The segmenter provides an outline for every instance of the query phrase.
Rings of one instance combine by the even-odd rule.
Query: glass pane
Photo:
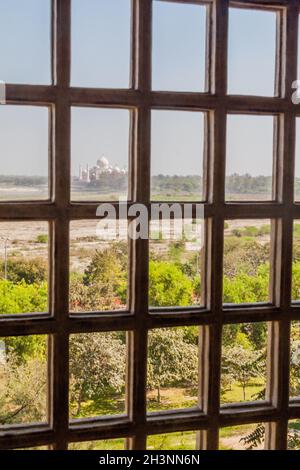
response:
[[[49,247],[48,232],[48,222],[27,222],[29,221],[17,222],[0,222],[0,315],[35,313],[47,312],[48,308],[48,251]]]
[[[205,87],[205,62],[206,40],[206,8],[200,5],[182,4],[154,1],[153,6],[153,89],[158,90],[181,91],[204,91]]]
[[[155,329],[150,331],[148,337],[148,359],[147,382],[147,408],[149,412],[189,408],[196,407],[198,403],[198,380],[199,332],[199,327],[179,327],[177,328],[169,328]]]
[[[225,222],[224,240],[223,293],[223,300],[225,304],[248,304],[262,302],[270,302],[270,295],[269,291],[270,279],[270,261],[271,225],[270,220],[248,220],[232,220]]]
[[[131,6],[130,0],[84,0],[72,0],[72,85],[81,87],[128,88],[129,82],[130,48]]]
[[[70,411],[70,415],[72,419],[89,418],[106,415],[119,415],[125,413],[125,386],[126,364],[126,332],[107,332],[103,333],[90,333],[70,335],[70,360],[69,364],[70,370],[70,401],[69,405]]]
[[[120,232],[120,239],[106,239],[106,232],[98,221],[82,220],[70,223],[70,311],[75,313],[86,312],[121,310],[126,309],[127,301],[128,263],[128,243],[126,238],[127,230],[127,221],[119,221]]]
[[[27,423],[47,423],[47,336],[38,336],[0,337],[0,426]]]
[[[203,271],[204,253],[204,221],[200,219],[196,221],[191,219],[171,221],[169,218],[164,221],[152,220],[150,226],[150,252],[149,275],[149,305],[154,308],[195,306],[199,306],[204,304],[202,283],[204,275]]]
[[[264,322],[258,323],[225,325],[223,329],[222,348],[222,357],[221,396],[221,404],[265,400],[267,383],[266,376],[268,324]]]
[[[296,142],[295,163],[295,200],[298,201],[300,200],[300,118],[296,118]]]
[[[152,200],[167,201],[198,201],[203,199],[203,185],[204,147],[204,113],[199,112],[171,111],[152,111],[152,131],[151,154],[151,196]]]
[[[190,432],[178,432],[174,433],[162,434],[148,436],[147,441],[147,450],[196,450],[196,438],[197,432]]]
[[[293,255],[292,276],[292,301],[300,301],[300,220],[294,221],[293,240]]]
[[[50,84],[51,80],[51,0],[28,0],[24,1],[16,0],[0,0],[0,80],[8,83],[31,84]]]
[[[116,439],[104,440],[84,442],[73,443],[69,444],[68,449],[71,450],[104,450],[109,451],[120,450],[124,450],[125,446],[125,440],[121,438],[120,439]]]
[[[13,200],[36,200],[48,198],[48,109],[41,107],[4,105],[6,106],[0,106],[0,153],[2,157],[0,161],[0,201]]]
[[[300,450],[300,421],[299,419],[297,420],[293,420],[289,421],[288,436],[288,450]]]
[[[228,92],[232,94],[270,96],[274,96],[275,72],[276,42],[276,13],[272,12],[234,8],[230,8],[229,13],[229,42],[228,65]]]
[[[128,110],[95,108],[72,108],[72,199],[78,201],[117,200],[121,197],[127,199],[128,189],[129,145],[129,114]]]
[[[265,425],[261,423],[256,424],[251,424],[247,425],[235,426],[220,429],[219,450],[264,450],[265,438]]]
[[[272,200],[273,151],[273,124],[274,118],[270,116],[244,115],[227,115],[227,145],[226,168],[226,200],[250,201],[263,200]]]
[[[300,322],[294,321],[291,325],[291,340],[290,363],[290,398],[300,398]]]

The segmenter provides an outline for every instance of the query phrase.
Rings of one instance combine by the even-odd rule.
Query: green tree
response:
[[[247,387],[253,378],[257,377],[261,374],[260,367],[261,369],[262,354],[258,351],[253,350],[252,348],[246,347],[240,344],[237,344],[233,346],[228,346],[224,348],[222,366],[222,374],[231,376],[233,380],[237,382],[241,385],[243,392],[243,399],[246,400],[246,391]]]
[[[230,278],[224,275],[223,284],[223,294],[224,302],[238,304],[248,303],[267,302],[269,299],[269,269],[268,265],[262,265],[258,267],[256,275],[250,275],[243,273],[237,274],[234,278]]]
[[[292,396],[300,396],[300,329],[298,323],[293,323],[291,329],[291,343],[290,376],[290,389]]]
[[[100,282],[104,285],[112,284],[113,289],[116,293],[123,286],[127,273],[127,264],[128,260],[127,255],[126,245],[119,243],[117,243],[112,246],[101,251],[100,250],[96,250],[90,263],[86,269],[84,275],[84,283],[87,285],[96,282]]]
[[[43,312],[47,311],[48,291],[47,284],[44,282],[40,284],[26,284],[24,280],[16,284],[11,281],[0,280],[0,314],[32,313],[33,312]]]
[[[5,345],[6,353],[9,358],[12,354],[15,358],[14,360],[19,364],[25,364],[33,358],[42,361],[46,360],[47,347],[47,343],[45,335],[28,335],[30,336],[10,337],[5,338]]]
[[[0,365],[0,373],[1,377],[0,384],[0,423],[3,425],[10,424],[40,422],[46,422],[46,405],[47,383],[47,371],[46,360],[32,355],[27,361],[20,362],[17,354],[12,352],[6,355],[6,361]]]
[[[227,278],[232,279],[241,274],[245,274],[251,276],[257,276],[262,265],[267,265],[270,257],[269,243],[263,244],[251,237],[247,238],[241,236],[241,238],[233,237],[226,237],[224,244],[224,273]]]
[[[71,402],[76,403],[76,409],[74,413],[76,416],[80,415],[82,402],[95,397],[104,396],[121,393],[125,385],[125,363],[126,347],[113,333],[86,333],[71,336],[70,341],[70,370]]]
[[[42,283],[47,281],[47,272],[48,272],[46,260],[40,257],[29,259],[22,258],[18,257],[19,258],[9,258],[7,262],[7,280],[12,282],[16,284],[24,281],[27,284]],[[4,263],[1,263],[0,268],[0,275],[3,279],[4,275],[4,269],[5,271]]]
[[[300,298],[300,262],[294,262],[292,266],[292,275],[293,273],[292,282],[292,299],[295,300],[299,300]]]
[[[154,307],[157,306],[163,307],[164,306],[187,306],[193,304],[193,281],[187,277],[176,264],[163,261],[155,261],[151,260],[149,270],[150,283],[149,288],[149,299],[150,305]]]
[[[94,254],[90,263],[84,273],[83,280],[84,286],[98,286],[96,287],[101,290],[101,296],[112,296],[120,298],[121,302],[126,303],[127,285],[128,257],[127,252],[127,247],[124,243],[120,243],[116,243],[112,246],[101,251],[97,249]]]
[[[94,282],[88,285],[84,284],[82,276],[77,274],[71,276],[69,293],[70,297],[70,309],[72,312],[93,311],[105,311],[112,310],[116,308],[120,308],[123,302],[114,290],[113,285],[111,284],[104,284],[100,281],[95,280]]]
[[[198,349],[197,345],[191,343],[186,340],[184,329],[179,328],[175,329],[159,329],[151,331],[148,338],[148,388],[157,390],[157,401],[161,402],[161,387],[176,385],[190,386],[197,382],[198,372]]]

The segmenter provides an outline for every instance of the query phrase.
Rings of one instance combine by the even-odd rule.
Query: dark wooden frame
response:
[[[50,111],[50,148],[51,198],[44,202],[0,202],[0,220],[47,220],[50,225],[51,264],[50,315],[23,315],[0,318],[0,336],[38,334],[48,334],[50,339],[49,425],[14,426],[0,429],[0,449],[47,445],[59,450],[67,449],[69,442],[125,437],[128,449],[145,449],[147,435],[177,431],[198,430],[197,447],[204,449],[217,449],[219,427],[260,422],[267,423],[266,449],[285,449],[287,444],[288,419],[300,418],[300,400],[289,401],[289,358],[291,321],[300,319],[299,305],[291,303],[291,278],[293,221],[300,217],[300,205],[294,201],[295,120],[300,111],[291,101],[291,84],[297,77],[297,56],[299,0],[240,0],[232,6],[278,10],[276,88],[274,97],[239,96],[227,95],[227,74],[228,0],[197,1],[174,0],[182,3],[207,4],[207,64],[206,77],[207,93],[160,92],[151,90],[151,56],[152,0],[132,0],[131,87],[125,90],[70,88],[71,0],[52,0],[53,34],[53,81],[51,86],[7,85],[7,103],[48,106]],[[207,173],[205,210],[206,224],[205,276],[206,282],[205,308],[161,311],[148,311],[148,240],[131,241],[130,250],[130,290],[128,312],[118,313],[69,315],[68,295],[69,275],[69,221],[79,219],[95,219],[97,203],[75,203],[70,201],[70,158],[71,106],[119,107],[131,110],[131,155],[132,169],[130,205],[136,201],[150,206],[150,165],[151,109],[198,110],[206,112]],[[109,419],[103,418],[69,422],[68,405],[68,342],[70,334],[74,333],[110,330],[128,330],[128,415]],[[150,328],[199,324],[202,338],[201,408],[146,415],[146,398],[147,333]],[[276,196],[273,202],[246,202],[226,203],[224,193],[225,177],[226,118],[228,112],[276,114],[279,118],[276,133]],[[241,218],[272,219],[272,304],[232,307],[222,305],[222,281],[224,220]],[[229,323],[271,321],[269,335],[268,400],[264,402],[220,407],[220,377],[222,326]]]

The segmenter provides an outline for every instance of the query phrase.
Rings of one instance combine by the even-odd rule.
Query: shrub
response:
[[[152,261],[150,263],[149,277],[150,275],[149,298],[150,306],[187,306],[193,304],[193,281],[187,277],[176,264],[162,261]]]
[[[8,259],[7,268],[7,280],[15,284],[19,283],[23,281],[27,284],[41,283],[47,281],[47,263],[45,259],[41,258],[28,259],[21,257],[14,258]],[[0,265],[0,273],[3,278],[4,276],[4,265],[3,261]]]
[[[48,235],[46,234],[42,234],[38,235],[36,239],[36,243],[44,244],[48,243]]]

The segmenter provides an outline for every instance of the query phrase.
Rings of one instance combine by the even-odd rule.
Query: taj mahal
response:
[[[103,156],[97,161],[95,166],[91,166],[87,164],[85,169],[81,164],[79,167],[79,181],[89,182],[94,181],[100,179],[102,175],[109,175],[118,174],[123,175],[127,174],[127,170],[125,168],[121,169],[116,165],[115,166],[111,165],[108,159]]]

